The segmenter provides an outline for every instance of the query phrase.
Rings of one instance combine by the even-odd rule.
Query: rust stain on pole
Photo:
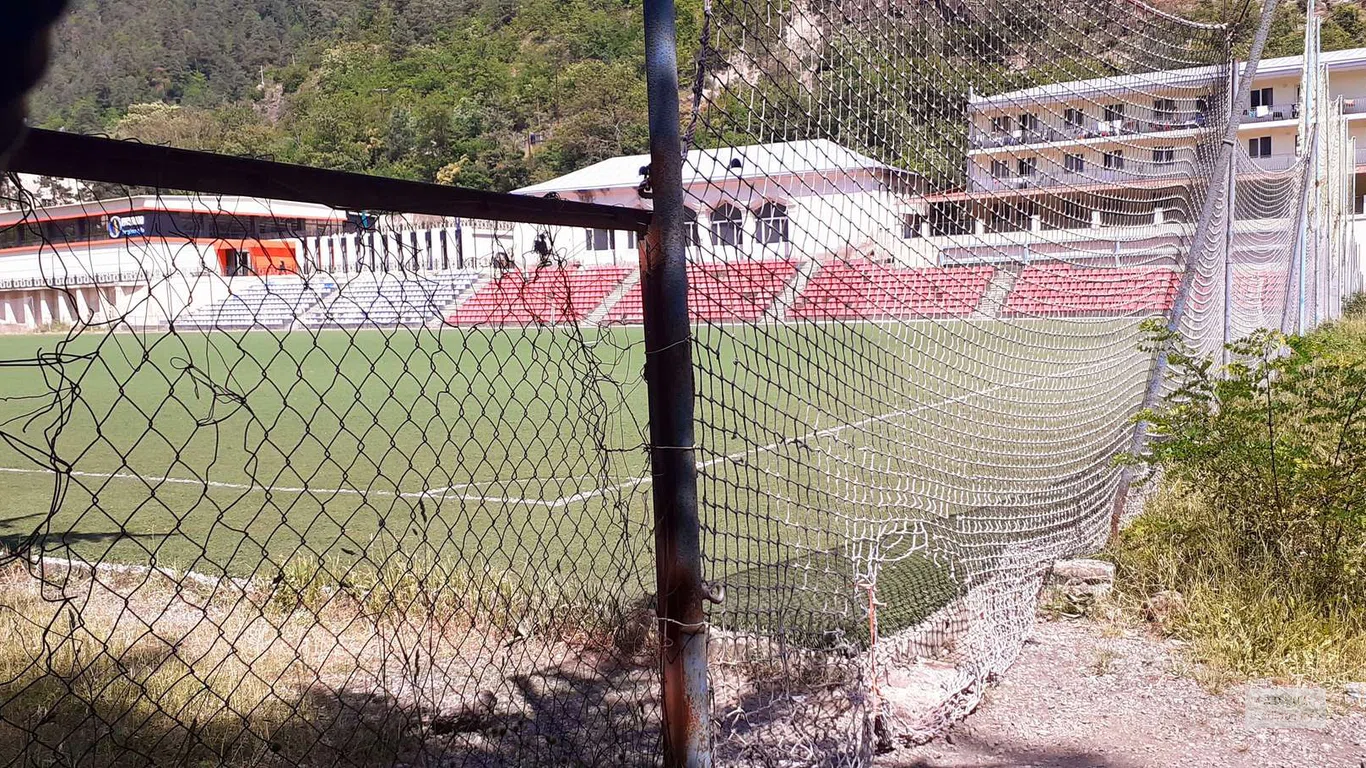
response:
[[[648,0],[644,4],[647,84],[651,141],[650,181],[654,211],[641,254],[646,363],[645,374],[649,398],[650,442],[656,546],[657,604],[661,649],[664,765],[673,768],[708,768],[712,763],[707,661],[708,627],[703,602],[706,592],[703,582],[694,431],[694,387],[688,295],[674,1]]]

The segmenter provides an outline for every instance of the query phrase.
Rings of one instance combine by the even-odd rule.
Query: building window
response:
[[[1171,122],[1175,120],[1176,114],[1176,102],[1172,99],[1155,99],[1153,103],[1153,110],[1154,120],[1158,122]]]
[[[928,219],[930,236],[943,235],[955,235],[970,234],[973,228],[965,204],[954,202],[952,203],[935,203],[930,205]]]
[[[1056,204],[1045,207],[1042,213],[1040,225],[1044,229],[1065,229],[1086,227],[1090,225],[1090,214],[1082,203],[1072,199],[1064,198]]]
[[[257,219],[257,235],[261,237],[303,237],[303,219],[279,219],[271,217]]]
[[[1031,177],[1035,175],[1037,170],[1037,158],[1029,157],[1031,158],[1022,158],[1017,161],[1017,165],[1018,175],[1022,177]]]
[[[789,221],[786,206],[778,203],[768,202],[756,212],[756,240],[762,244],[770,244],[787,242],[789,238]]]
[[[996,233],[1009,231],[1011,216],[1011,208],[1007,203],[999,202],[992,203],[988,208],[987,213],[987,230],[992,233]]]
[[[1030,221],[1035,212],[1035,208],[1031,205],[1023,202],[1015,204],[998,201],[989,206],[987,213],[987,227],[990,232],[996,233],[1025,231],[1030,228]]]
[[[1007,134],[1012,132],[1013,128],[1013,122],[1011,116],[997,116],[992,118],[991,122],[992,130],[997,133]]]
[[[700,247],[701,243],[697,212],[690,208],[684,207],[684,217],[686,224],[686,230],[687,244],[696,247]]]
[[[1248,152],[1250,156],[1255,158],[1268,157],[1272,154],[1272,140],[1270,136],[1250,139],[1248,143]]]
[[[924,216],[919,213],[906,213],[903,218],[902,234],[904,239],[914,239],[921,237],[922,224],[924,221]]]
[[[711,236],[713,245],[727,245],[739,248],[743,243],[743,212],[737,207],[728,204],[724,204],[712,210],[711,219]]]
[[[1254,110],[1260,107],[1271,107],[1274,103],[1274,92],[1273,88],[1267,87],[1268,88],[1253,89],[1251,93],[1251,106]]]
[[[1009,167],[1004,160],[991,160],[991,177],[998,179],[1003,179],[1010,176],[1010,172]]]
[[[1125,168],[1123,151],[1118,150],[1104,153],[1104,168],[1112,170],[1120,170]]]
[[[607,229],[588,229],[586,232],[586,246],[588,251],[610,251],[615,250],[615,231]]]
[[[1037,114],[1031,113],[1022,113],[1019,117],[1019,123],[1021,131],[1029,133],[1039,133],[1039,120]]]
[[[1172,147],[1159,147],[1152,150],[1152,155],[1153,163],[1157,165],[1170,165],[1174,164],[1175,156],[1175,149]]]
[[[1085,121],[1085,114],[1081,109],[1073,108],[1066,108],[1064,116],[1064,122],[1066,127],[1072,129],[1080,129],[1084,127]]]
[[[1125,112],[1125,105],[1121,102],[1104,106],[1104,119],[1106,122],[1123,121]]]
[[[226,276],[231,277],[244,276],[252,274],[251,260],[249,252],[240,250],[229,250],[227,253],[225,266]]]
[[[1064,167],[1067,172],[1074,173],[1083,173],[1085,169],[1085,162],[1082,154],[1064,154]]]

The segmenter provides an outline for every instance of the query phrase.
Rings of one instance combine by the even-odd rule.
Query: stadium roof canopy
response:
[[[132,212],[149,212],[156,211],[215,214],[229,216],[248,216],[334,220],[345,220],[346,213],[325,205],[248,197],[207,195],[137,195],[95,201],[39,207],[31,211],[20,210],[6,211],[0,210],[0,227],[15,225],[24,221],[124,214]]]
[[[890,166],[827,139],[819,139],[689,151],[683,170],[683,183],[685,187],[693,184],[759,177],[768,178],[784,175],[817,174],[863,170],[892,171]],[[651,164],[648,153],[608,159],[551,180],[516,190],[516,194],[533,195],[637,187],[644,180],[644,170]]]

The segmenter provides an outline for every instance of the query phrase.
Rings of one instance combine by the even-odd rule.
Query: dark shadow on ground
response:
[[[886,768],[1021,768],[1025,766],[1032,768],[1152,768],[1148,763],[1059,746],[1044,748],[996,741],[989,743],[972,734],[955,731],[951,734],[952,743],[933,742],[930,748],[942,748],[941,757],[917,757],[910,760],[898,759],[895,751],[878,761],[879,766]]]
[[[653,766],[660,749],[655,669],[648,664],[576,650],[565,644],[526,646],[510,654],[502,644],[481,647],[504,667],[471,668],[469,658],[442,686],[442,664],[430,664],[414,652],[408,661],[384,670],[367,669],[301,686],[289,674],[242,681],[244,689],[257,682],[268,684],[276,694],[237,700],[208,693],[197,679],[210,671],[186,665],[175,646],[148,639],[116,654],[90,647],[77,657],[62,656],[61,646],[77,634],[63,624],[50,628],[51,645],[35,654],[26,668],[0,682],[0,765],[91,765],[107,768],[162,765],[419,767],[436,766]],[[425,681],[428,696],[414,696],[406,681]],[[11,608],[0,599],[0,626]]]
[[[161,541],[176,535],[172,533],[134,533],[118,530],[114,531],[63,532],[59,534],[23,533],[0,534],[0,557],[5,553],[20,552],[43,553],[80,560],[72,554],[71,547],[94,544],[112,546],[120,542],[146,540]],[[1,530],[10,521],[0,521]]]

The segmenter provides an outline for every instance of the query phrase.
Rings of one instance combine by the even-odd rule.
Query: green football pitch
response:
[[[0,547],[96,562],[153,563],[205,573],[268,577],[301,553],[338,562],[378,562],[420,550],[484,574],[512,572],[546,580],[652,580],[644,352],[640,329],[454,329],[389,331],[105,333],[0,337]],[[855,542],[893,535],[913,549],[917,535],[907,521],[944,521],[1100,472],[1125,435],[1148,368],[1135,319],[1111,320],[927,321],[890,324],[812,324],[698,327],[695,350],[701,510],[710,577],[767,583],[766,570],[784,567],[804,580],[845,577],[820,563]]]

